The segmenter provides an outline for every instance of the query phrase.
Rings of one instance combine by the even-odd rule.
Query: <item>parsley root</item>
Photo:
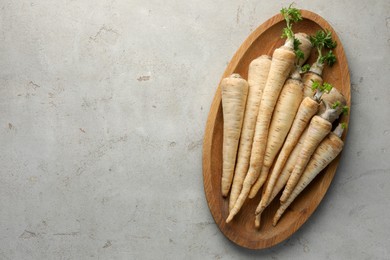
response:
[[[239,74],[232,74],[230,77],[223,79],[221,83],[222,97],[222,106],[224,123],[223,126],[223,168],[221,184],[222,194],[223,196],[227,196],[230,188],[233,176],[237,152],[238,145],[243,121],[244,113],[248,90],[248,84]]]

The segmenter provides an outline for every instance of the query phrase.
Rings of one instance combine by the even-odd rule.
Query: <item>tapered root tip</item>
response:
[[[257,194],[260,188],[260,187],[258,188],[257,182],[256,182],[251,189],[248,196],[250,198],[248,199],[253,199]]]
[[[263,206],[265,204],[269,204],[270,197],[270,193],[266,191],[262,197],[261,201],[262,199],[264,201]]]
[[[262,213],[266,207],[267,205],[264,204],[263,197],[256,209],[255,214],[258,215]]]
[[[225,199],[228,195],[229,191],[228,187],[227,189],[224,185],[222,185],[221,190],[222,195]]]
[[[226,223],[229,223],[233,218],[234,216],[231,212],[226,220]]]
[[[282,204],[285,203],[289,195],[289,194],[290,193],[285,190],[282,194],[280,198],[280,201]]]
[[[273,226],[276,226],[282,215],[284,211],[282,209],[282,212],[280,212],[280,208],[275,214],[274,218],[273,219]]]
[[[273,226],[275,227],[277,224],[280,218],[280,217],[275,216],[273,220]]]
[[[258,229],[260,229],[261,217],[260,213],[259,215],[258,213],[255,217],[255,227]]]
[[[249,199],[253,199],[257,194],[258,193],[250,192],[248,196]]]
[[[260,206],[256,208],[255,214],[258,215],[262,213],[265,208],[264,206]]]

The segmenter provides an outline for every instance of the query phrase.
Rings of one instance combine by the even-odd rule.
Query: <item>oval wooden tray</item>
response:
[[[302,226],[315,210],[324,196],[335,174],[339,161],[340,155],[326,168],[316,178],[293,203],[280,220],[276,227],[272,227],[272,218],[279,205],[279,195],[262,214],[260,231],[254,227],[254,215],[255,209],[260,199],[260,195],[253,199],[246,202],[241,210],[229,224],[225,223],[228,213],[228,198],[223,198],[221,194],[222,155],[223,123],[221,100],[221,90],[218,86],[207,120],[203,148],[203,173],[205,193],[209,208],[216,223],[224,235],[233,242],[243,247],[254,249],[260,249],[270,247],[281,242],[289,237]],[[285,23],[282,17],[279,13],[260,26],[245,40],[228,65],[222,77],[223,78],[233,73],[238,73],[243,77],[247,79],[248,66],[251,61],[262,54],[267,54],[271,56],[275,48],[283,45],[284,41],[280,36]],[[310,11],[302,10],[303,21],[293,25],[294,32],[304,32],[311,35],[320,29],[326,29],[331,31],[334,38],[338,44],[334,51],[338,60],[332,68],[326,67],[323,76],[324,80],[330,83],[345,95],[349,107],[350,105],[350,79],[347,62],[341,42],[336,33],[328,23],[320,16]],[[307,63],[311,64],[316,59],[313,54]],[[342,121],[348,123],[349,117],[344,116]],[[345,140],[345,132],[341,138]]]

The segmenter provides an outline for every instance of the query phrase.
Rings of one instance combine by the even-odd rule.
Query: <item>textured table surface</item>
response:
[[[352,86],[352,99],[350,127],[345,148],[337,174],[323,202],[306,224],[288,240],[270,249],[257,251],[240,248],[226,239],[215,225],[206,203],[202,180],[202,141],[207,114],[217,85],[227,64],[244,39],[258,26],[290,2],[284,1],[134,1],[11,1],[1,0],[0,5],[0,160],[0,259],[252,259],[262,257],[266,259],[390,259],[390,164],[389,160],[390,146],[390,2],[385,0],[375,1],[295,1],[298,7],[313,11],[327,19],[337,32],[344,46],[349,63]]]

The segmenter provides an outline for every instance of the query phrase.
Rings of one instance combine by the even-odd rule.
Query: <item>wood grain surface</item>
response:
[[[317,176],[313,181],[297,198],[283,216],[276,227],[272,227],[272,218],[279,205],[279,194],[262,215],[261,227],[258,231],[254,225],[255,209],[260,200],[260,194],[252,200],[247,200],[239,213],[229,224],[225,223],[228,213],[228,198],[222,198],[221,191],[222,157],[223,123],[221,100],[221,90],[218,85],[210,110],[206,126],[203,147],[203,168],[204,188],[208,205],[215,221],[223,234],[231,241],[243,247],[254,249],[261,249],[273,246],[283,241],[289,237],[303,225],[315,210],[323,198],[335,174],[340,159],[340,155]],[[247,79],[248,66],[251,61],[262,54],[272,55],[273,51],[285,42],[280,36],[285,23],[283,17],[279,14],[274,16],[261,25],[248,37],[237,51],[228,65],[222,77],[223,78],[233,73],[239,73],[243,78]],[[311,35],[320,29],[330,30],[338,44],[334,51],[338,60],[332,68],[325,67],[323,74],[324,81],[330,83],[345,96],[348,106],[350,106],[350,79],[347,61],[341,42],[333,28],[320,16],[310,11],[302,10],[303,21],[293,25],[294,32],[304,32]],[[315,60],[316,56],[314,49],[308,63],[310,64]],[[343,116],[342,121],[348,123],[350,116]],[[341,138],[345,140],[346,130]]]

